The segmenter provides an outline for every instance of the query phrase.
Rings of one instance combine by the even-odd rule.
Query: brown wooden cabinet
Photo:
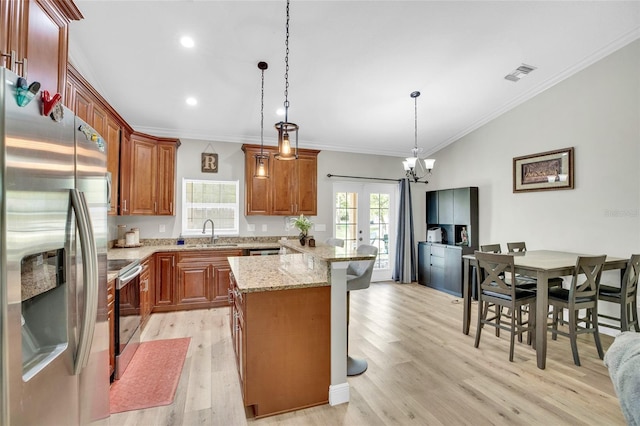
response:
[[[242,249],[233,250],[209,250],[187,251],[172,253],[156,253],[157,272],[155,305],[153,310],[160,311],[166,311],[220,307],[229,305],[229,278],[230,268],[227,260],[228,256],[242,256]]]
[[[212,287],[213,291],[212,298],[213,306],[225,306],[229,305],[230,278],[231,270],[227,259],[223,257],[211,260],[213,271]],[[228,256],[241,256],[242,252],[238,251],[225,255]]]
[[[77,116],[95,129],[105,140],[107,147],[107,169],[111,176],[111,195],[109,215],[118,215],[118,209],[120,173],[120,155],[121,135],[126,126],[121,118],[76,70],[73,66],[69,65],[65,97],[65,103]]]
[[[192,305],[201,305],[208,306],[211,299],[211,279],[213,272],[211,264],[206,262],[187,261],[178,262],[177,269],[177,291],[178,297],[177,306],[182,307],[192,307]]]
[[[46,90],[53,95],[57,93],[63,94],[65,89],[68,47],[68,26],[71,21],[82,19],[82,15],[72,0],[2,0],[0,4],[0,48],[1,60],[0,65],[5,67],[24,77],[30,82],[37,81],[41,83],[41,90]]]
[[[230,319],[229,323],[231,327],[232,343],[236,356],[237,366],[239,374],[241,393],[245,400],[245,390],[246,358],[245,354],[246,346],[244,340],[244,317],[245,307],[243,294],[240,292],[234,279],[233,273],[229,273],[229,296],[231,300]]]
[[[73,66],[69,65],[66,89],[65,103],[79,117],[95,129],[107,142],[107,167],[111,175],[111,202],[109,215],[175,215],[175,174],[177,156],[176,151],[181,142],[177,139],[156,137],[132,131],[126,123],[101,96],[78,72]]]
[[[230,320],[233,346],[235,351],[241,385],[241,391],[245,406],[252,407],[256,418],[282,412],[290,411],[315,405],[327,403],[330,378],[330,286],[241,293],[230,274],[233,301],[230,313]]]
[[[254,178],[255,170],[255,162],[254,155],[260,153],[260,145],[245,145],[241,146],[245,154],[245,215],[296,215],[303,214],[311,216],[317,215],[317,160],[318,150],[299,149],[299,159],[287,161],[276,160],[274,156],[277,152],[277,147],[266,147],[262,150],[270,156],[269,167],[269,179]]]
[[[111,192],[110,207],[108,213],[110,215],[118,215],[118,193],[120,178],[119,168],[120,160],[120,152],[121,126],[113,117],[109,115],[106,121],[106,129],[105,133],[101,133],[107,142],[107,169],[111,174]]]
[[[155,274],[155,264],[154,257],[150,255],[142,264],[143,269],[140,275],[140,291],[141,327],[145,326],[151,314],[153,306],[153,295],[155,292],[155,284],[154,280]]]
[[[135,132],[131,136],[127,147],[129,162],[127,172],[121,176],[122,185],[128,185],[128,199],[122,198],[123,208],[120,214],[131,215],[175,215],[175,183],[176,151],[180,144],[179,139],[159,138],[144,134]]]
[[[176,300],[176,287],[175,283],[176,279],[175,268],[175,253],[155,253],[155,266],[156,270],[155,279],[154,310],[160,311],[175,310]]]
[[[115,370],[115,280],[108,281],[107,290],[107,313],[109,332],[109,365],[110,377],[114,374]]]
[[[174,141],[158,142],[158,176],[157,215],[175,215],[175,209],[174,211],[175,201],[176,171],[177,148],[181,143],[177,140]]]

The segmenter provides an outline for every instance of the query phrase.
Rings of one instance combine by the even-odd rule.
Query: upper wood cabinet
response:
[[[121,185],[128,185],[128,198],[121,198],[122,204],[121,215],[175,215],[175,183],[176,151],[180,144],[179,139],[159,138],[140,133],[133,132],[122,156],[128,158],[128,164],[121,176]]]
[[[41,83],[41,90],[47,90],[50,94],[64,93],[67,69],[68,39],[68,26],[70,21],[83,19],[81,13],[71,0],[1,0],[0,5],[0,50],[1,56],[0,65],[5,67],[24,77],[30,82],[37,81]]]
[[[95,129],[104,139],[107,145],[107,169],[111,176],[111,195],[109,215],[118,215],[118,210],[120,171],[120,154],[121,136],[126,126],[121,118],[111,107],[78,72],[72,65],[68,65],[68,73],[66,81],[65,103],[77,116]]]
[[[255,170],[255,154],[260,154],[260,145],[245,145],[241,146],[245,154],[245,215],[296,215],[303,214],[311,216],[317,215],[317,156],[320,150],[299,149],[298,159],[285,161],[281,160],[276,160],[274,156],[277,152],[277,147],[264,147],[263,152],[269,154],[269,179],[254,178]]]

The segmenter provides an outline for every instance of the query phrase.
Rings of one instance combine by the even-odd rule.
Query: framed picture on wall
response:
[[[540,191],[547,190],[574,189],[574,159],[573,161],[574,147],[557,150],[545,152],[513,158],[513,192]]]

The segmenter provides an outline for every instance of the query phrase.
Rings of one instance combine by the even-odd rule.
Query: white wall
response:
[[[507,241],[526,241],[529,249],[542,248],[625,257],[640,252],[640,41],[636,41],[537,96],[438,152],[431,189],[438,189],[468,186],[479,186],[480,244],[501,243],[505,251]],[[512,193],[512,157],[559,149],[575,146],[575,190]]]

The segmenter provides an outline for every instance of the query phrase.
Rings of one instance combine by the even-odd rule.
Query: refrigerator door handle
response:
[[[81,322],[80,333],[75,360],[74,370],[74,374],[78,375],[87,364],[93,339],[94,329],[96,324],[98,301],[98,278],[97,249],[92,229],[92,225],[86,201],[84,194],[76,189],[71,189],[71,199],[78,227],[81,250],[83,262],[84,306],[83,316]]]
[[[112,196],[112,176],[111,172],[107,172],[106,174],[107,190],[107,199],[106,203],[109,210],[111,208]]]

